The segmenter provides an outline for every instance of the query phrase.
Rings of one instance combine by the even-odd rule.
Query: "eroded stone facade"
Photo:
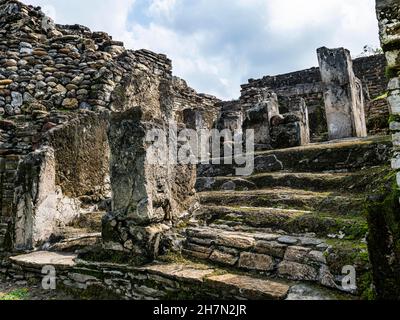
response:
[[[65,225],[78,215],[82,206],[101,206],[113,196],[112,209],[116,216],[130,219],[135,223],[150,226],[165,221],[175,221],[194,204],[194,168],[182,167],[153,170],[146,162],[146,134],[150,129],[165,128],[170,121],[177,120],[182,121],[184,110],[198,106],[205,128],[212,125],[218,109],[213,106],[219,101],[212,96],[199,95],[182,81],[172,77],[171,61],[165,56],[145,50],[126,50],[121,42],[115,41],[105,33],[92,31],[80,25],[68,26],[57,25],[37,8],[25,5],[17,1],[0,1],[2,38],[0,42],[1,56],[0,97],[1,163],[1,219],[3,228],[11,232],[11,246],[15,248],[30,248],[38,246],[54,233],[59,225]],[[122,230],[115,228],[121,249],[126,243],[129,251],[133,249]],[[133,157],[133,167],[124,164]],[[137,148],[136,154],[125,155]],[[43,225],[49,219],[55,222]]]

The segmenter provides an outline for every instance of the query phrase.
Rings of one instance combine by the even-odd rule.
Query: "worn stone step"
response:
[[[316,192],[297,189],[285,188],[268,189],[245,191],[216,191],[199,193],[200,200],[202,205],[224,206],[259,207],[272,207],[286,209],[290,209],[309,210],[321,212],[330,212],[342,215],[358,214],[363,210],[364,196],[351,194],[331,192]]]
[[[216,268],[205,265],[190,263],[181,264],[177,263],[162,264],[158,263],[143,267],[137,268],[119,265],[114,266],[97,264],[89,277],[86,273],[90,270],[90,263],[84,266],[80,265],[76,262],[77,255],[55,252],[41,251],[9,258],[11,262],[30,273],[37,270],[39,277],[43,266],[53,266],[58,270],[63,271],[59,280],[69,278],[63,281],[65,285],[84,290],[88,288],[87,282],[98,283],[99,278],[93,277],[104,270],[109,282],[114,277],[126,278],[130,273],[133,278],[131,287],[133,291],[148,294],[156,294],[165,298],[169,291],[158,292],[158,287],[176,287],[172,282],[177,282],[176,297],[182,296],[184,287],[197,288],[197,292],[192,292],[192,298],[217,296],[221,298],[244,299],[261,299],[284,300],[288,295],[290,287],[283,282],[228,273],[226,272],[222,275],[218,273]],[[144,275],[146,280],[146,286],[139,284]],[[174,293],[170,293],[169,299],[174,299]]]
[[[215,268],[199,264],[162,264],[142,268],[150,274],[155,274],[161,277],[165,277],[180,282],[190,282],[195,283],[200,286],[199,290],[203,291],[207,291],[212,294],[213,293],[226,298],[237,298],[255,300],[282,300],[286,298],[289,292],[290,287],[286,283],[249,276],[230,273],[226,273],[218,275]]]
[[[353,241],[322,239],[312,234],[290,234],[282,232],[271,233],[261,232],[245,232],[229,231],[215,227],[188,228],[186,234],[187,240],[183,252],[185,256],[245,272],[255,273],[269,277],[276,277],[290,280],[315,282],[332,289],[344,290],[341,286],[342,273],[343,267],[350,265],[355,267],[360,276],[368,274],[369,270],[368,252],[365,244],[361,241]],[[365,290],[360,283],[359,291]]]
[[[303,189],[315,191],[336,191],[343,190],[355,192],[363,192],[369,184],[378,177],[385,176],[387,171],[389,170],[389,166],[378,166],[354,172],[342,173],[320,173],[298,172],[278,172],[257,174],[247,177],[198,177],[196,185],[197,192],[218,191],[241,191],[252,190],[275,187],[284,187],[298,189]]]
[[[180,262],[159,261],[143,267],[135,267],[130,265],[85,261],[81,260],[74,254],[57,253],[41,251],[10,258],[10,267],[7,271],[7,275],[20,279],[28,279],[41,281],[43,276],[42,271],[43,266],[55,266],[57,274],[57,290],[67,289],[70,294],[75,294],[79,297],[84,296],[98,299],[102,297],[129,299],[161,299],[166,300],[219,299],[284,300],[332,300],[336,299],[345,300],[352,299],[351,296],[304,282],[297,282],[267,277],[249,273],[245,274],[208,264],[200,263],[180,258]],[[170,256],[163,259],[169,260]]]
[[[72,267],[76,264],[74,260],[77,258],[77,255],[70,253],[65,253],[42,251],[38,251],[27,254],[15,256],[9,258],[11,262],[19,266],[24,267],[40,270],[45,266],[52,266],[59,269],[68,269]]]
[[[344,217],[335,215],[323,214],[316,212],[300,210],[272,208],[242,207],[203,206],[196,218],[204,222],[209,225],[213,224],[228,227],[234,231],[243,231],[262,228],[267,229],[276,229],[285,231],[291,233],[314,233],[322,237],[326,237],[339,234],[345,238],[351,240],[364,238],[368,230],[367,220],[361,215]]]
[[[390,149],[392,144],[390,136],[375,136],[377,137],[359,138],[355,138],[333,141],[292,148],[259,152],[255,153],[254,173],[258,173],[273,172],[285,170],[296,172],[306,172],[345,171],[355,171],[366,167],[379,166],[386,163],[390,158]],[[198,177],[214,177],[235,175],[235,165],[222,165],[206,164],[198,166]]]

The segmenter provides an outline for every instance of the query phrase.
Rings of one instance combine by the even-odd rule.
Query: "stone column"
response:
[[[322,80],[325,88],[324,96],[329,136],[330,140],[352,137],[363,137],[367,136],[367,132],[364,108],[364,102],[361,81],[354,76],[352,61],[349,51],[343,48],[335,49],[330,49],[323,47],[317,50]]]
[[[169,158],[169,151],[174,149],[169,139],[170,129],[165,121],[153,119],[144,119],[140,109],[130,109],[125,112],[112,114],[110,122],[109,137],[111,156],[110,168],[112,192],[112,210],[103,220],[103,241],[105,250],[121,256],[127,261],[138,265],[150,262],[160,254],[162,244],[166,233],[172,233],[173,226],[180,221],[191,212],[196,202],[194,189],[196,178],[194,165],[180,165]],[[154,144],[149,141],[154,139],[160,143],[160,148],[155,151]]]
[[[244,132],[249,129],[253,129],[255,134],[255,146],[256,150],[272,149],[270,132],[271,128],[271,119],[275,116],[279,115],[279,108],[277,95],[271,91],[263,89],[257,89],[255,94],[250,100],[246,100],[246,97],[242,97],[243,108],[245,112],[245,120],[243,126]],[[252,102],[254,103],[249,107],[251,108],[245,106]]]

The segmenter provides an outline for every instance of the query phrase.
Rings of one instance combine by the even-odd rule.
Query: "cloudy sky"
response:
[[[239,96],[240,84],[246,83],[247,79],[289,72],[317,65],[315,50],[319,46],[336,47],[343,46],[351,50],[353,56],[361,53],[364,45],[379,46],[378,31],[374,8],[374,0],[22,0],[26,3],[39,6],[59,24],[72,24],[76,23],[88,26],[94,31],[105,31],[112,35],[114,39],[124,41],[126,46],[133,49],[145,48],[168,55],[173,60],[174,74],[187,80],[190,85],[200,92],[204,92],[216,95],[221,98],[235,98]]]

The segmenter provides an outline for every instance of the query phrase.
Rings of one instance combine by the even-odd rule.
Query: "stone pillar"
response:
[[[325,102],[325,107],[328,125],[328,131],[330,140],[352,137],[363,137],[367,136],[367,132],[364,108],[364,102],[361,81],[354,76],[352,61],[349,51],[343,48],[335,49],[330,49],[323,47],[317,50],[322,80],[325,88],[324,96]]]
[[[255,134],[255,150],[262,150],[271,149],[271,138],[270,134],[271,126],[271,119],[279,114],[279,108],[277,95],[273,92],[268,90],[263,89],[259,89],[257,93],[254,98],[254,104],[249,108],[245,108],[245,120],[243,126],[243,130],[253,129]]]
[[[299,102],[299,110],[297,111],[300,119],[300,137],[301,145],[306,145],[310,143],[310,132],[309,121],[308,108],[304,99],[302,97]]]
[[[169,151],[173,147],[169,142],[170,129],[165,121],[161,120],[143,118],[140,109],[129,109],[128,111],[113,114],[110,121],[109,138],[111,157],[110,169],[112,192],[112,210],[103,220],[103,249],[116,255],[134,264],[144,264],[152,261],[160,254],[162,242],[166,233],[171,233],[175,223],[180,221],[190,213],[196,203],[194,186],[196,181],[196,171],[194,165],[182,165],[170,160]],[[151,143],[154,138],[162,144],[158,153],[153,153],[155,144]],[[154,133],[160,134],[155,138]]]

